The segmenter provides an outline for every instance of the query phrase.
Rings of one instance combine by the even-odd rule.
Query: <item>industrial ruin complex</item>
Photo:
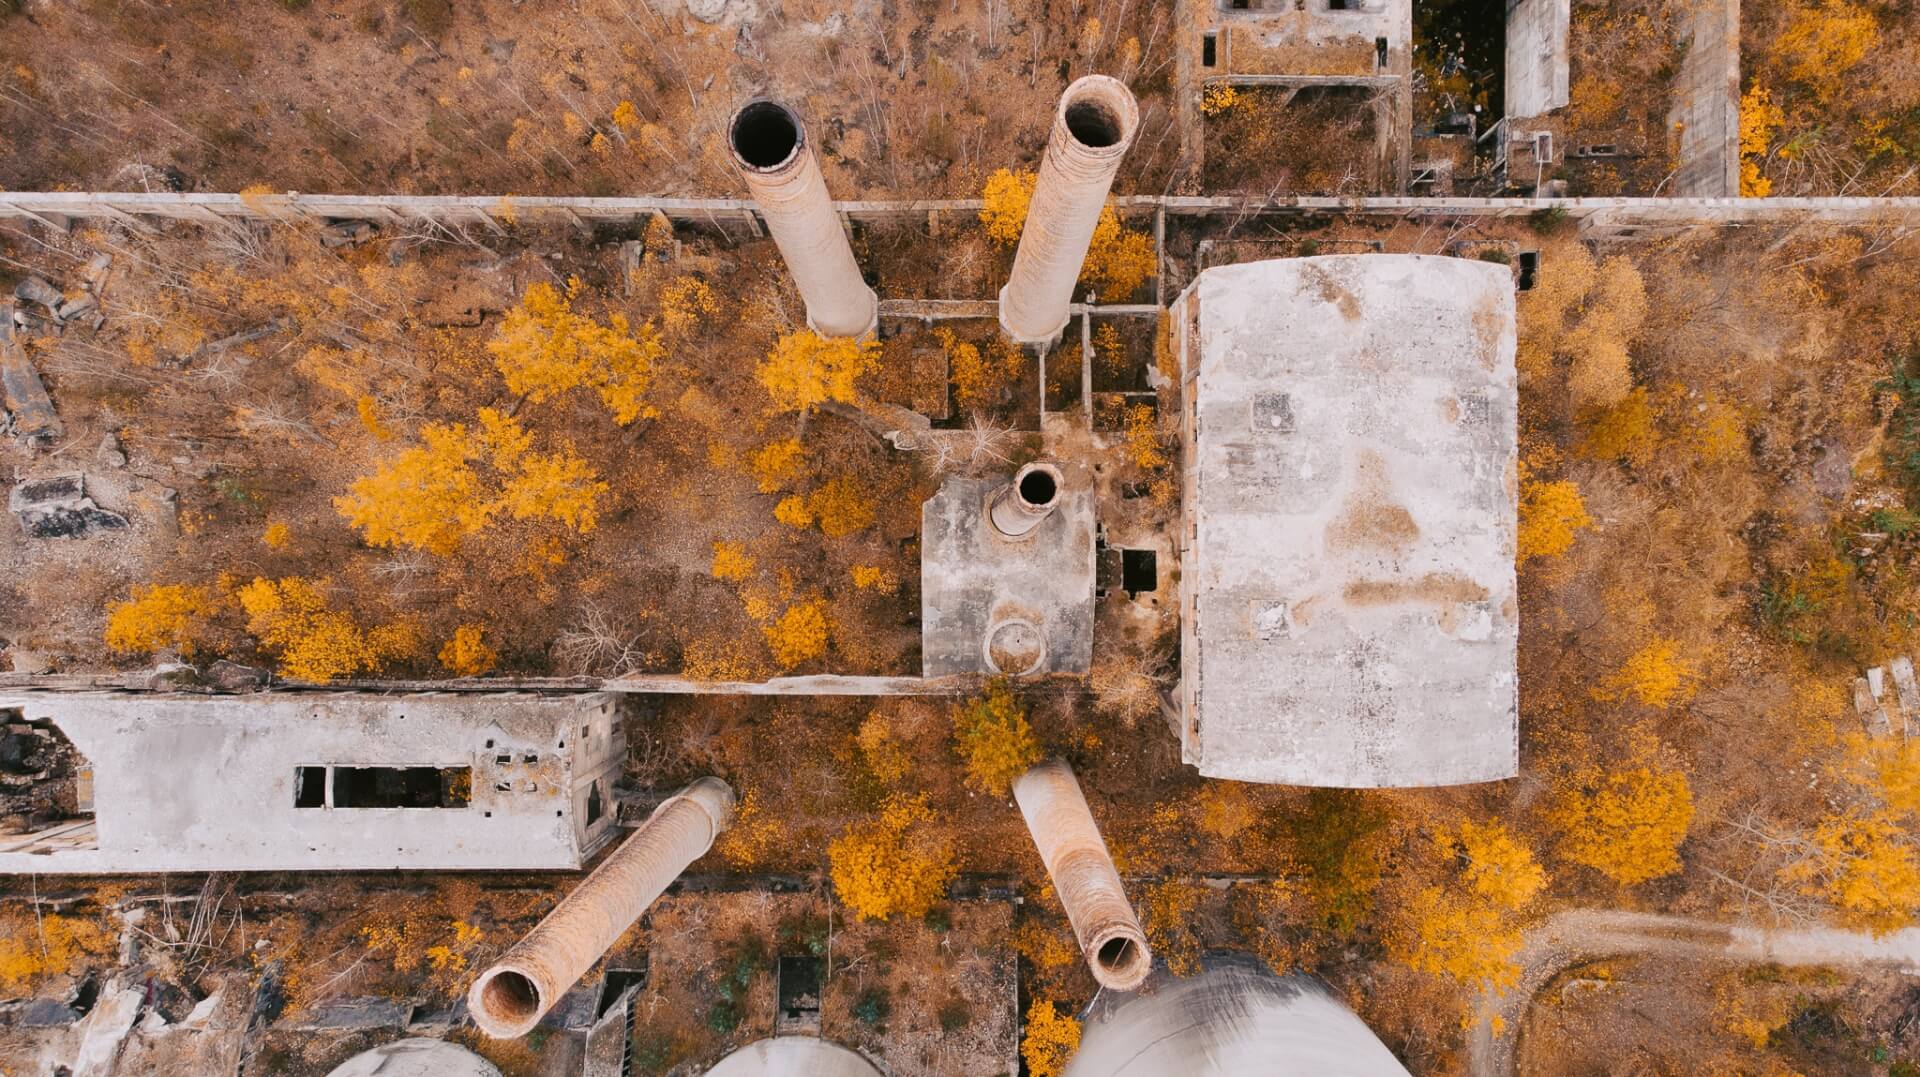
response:
[[[1129,83],[1097,73],[1073,80],[1050,116],[1027,117],[1044,145],[1011,264],[995,294],[946,300],[876,288],[865,230],[882,221],[971,218],[981,201],[836,201],[828,183],[829,119],[772,90],[732,99],[724,145],[747,198],[521,197],[508,210],[517,226],[585,229],[644,221],[773,243],[814,334],[867,341],[956,318],[990,320],[1039,378],[1027,450],[941,477],[919,508],[919,532],[893,544],[916,560],[918,673],[839,669],[780,676],[451,677],[440,683],[353,676],[328,685],[218,676],[180,664],[134,674],[27,668],[0,675],[0,873],[47,887],[58,877],[354,872],[564,873],[558,902],[516,944],[458,971],[464,1001],[432,1025],[417,1018],[332,1073],[499,1073],[440,1034],[469,1026],[495,1041],[561,1033],[583,1041],[586,1074],[636,1073],[630,1026],[646,978],[617,981],[602,961],[687,873],[722,891],[708,852],[756,808],[719,774],[656,789],[630,765],[663,699],[954,701],[993,684],[1039,695],[1085,692],[1104,632],[1147,634],[1163,609],[1177,641],[1133,736],[1210,780],[1331,790],[1405,789],[1498,782],[1521,773],[1519,493],[1523,476],[1515,296],[1535,286],[1537,249],[1397,253],[1351,241],[1308,248],[1273,237],[1303,219],[1519,221],[1546,215],[1592,241],[1673,234],[1703,223],[1920,224],[1920,199],[1739,199],[1738,34],[1705,13],[1680,73],[1678,168],[1662,197],[1563,198],[1555,167],[1596,148],[1567,143],[1569,0],[1517,0],[1506,7],[1505,116],[1417,127],[1412,0],[1181,3],[1174,133],[1194,167],[1207,152],[1196,109],[1209,86],[1233,86],[1364,107],[1380,194],[1357,197],[1112,194],[1144,123]],[[1006,817],[1022,822],[1097,988],[1068,1077],[1408,1073],[1344,999],[1304,973],[1278,977],[1250,955],[1206,952],[1195,974],[1174,976],[1142,914],[1143,881],[1104,835],[1101,792],[1067,751],[1024,768],[1000,791]],[[30,229],[199,227],[243,236],[252,228],[499,229],[502,197],[61,192],[0,192],[0,217]],[[767,1035],[677,1072],[724,1076],[1016,1072],[1011,1040],[998,1070],[890,1059],[820,1035],[818,981],[776,990],[782,1015]],[[55,451],[19,469],[11,512],[34,541],[80,542],[138,520],[152,505]],[[120,984],[88,1016],[33,1048],[73,1074],[130,1073],[148,1027]],[[1104,301],[1080,281],[1104,211],[1154,235],[1152,301]],[[1096,405],[1151,407],[1173,436],[1172,509],[1150,524],[1146,486],[1121,480],[1127,437]],[[31,300],[5,325],[8,428],[24,451],[60,446],[62,431],[23,348]],[[948,452],[969,436],[957,417],[890,403],[840,408],[895,454]],[[1095,320],[1159,341],[1139,385],[1095,390]],[[30,319],[77,332],[88,313],[66,299]],[[1050,407],[1049,364],[1080,382],[1063,405]],[[1898,699],[1908,697],[1912,664],[1894,663]],[[1882,713],[1879,669],[1860,712]],[[767,742],[756,765],[779,767],[785,746]],[[782,1025],[811,1005],[814,1026]]]

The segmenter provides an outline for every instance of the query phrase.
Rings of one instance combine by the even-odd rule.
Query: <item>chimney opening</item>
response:
[[[1116,937],[1108,940],[1100,946],[1097,955],[1097,960],[1104,969],[1114,972],[1125,972],[1137,958],[1137,948],[1131,939],[1124,937]]]
[[[487,1017],[496,1025],[503,1028],[517,1026],[534,1017],[540,1010],[539,990],[529,977],[512,969],[503,969],[494,973],[482,989],[480,1000]]]
[[[1046,470],[1037,468],[1028,472],[1019,481],[1019,493],[1024,500],[1035,508],[1043,508],[1051,504],[1057,495],[1057,485],[1052,474]]]
[[[1078,142],[1090,148],[1104,148],[1119,144],[1122,134],[1120,121],[1110,108],[1101,103],[1090,101],[1080,101],[1069,106],[1066,112],[1066,120],[1069,131]]]
[[[731,143],[736,157],[747,166],[764,170],[779,167],[792,158],[803,140],[797,115],[783,105],[769,101],[759,101],[747,105],[737,113],[732,124]]]

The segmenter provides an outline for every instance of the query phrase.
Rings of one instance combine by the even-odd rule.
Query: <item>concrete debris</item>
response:
[[[130,525],[126,517],[100,508],[86,493],[84,476],[78,472],[22,481],[9,494],[9,509],[19,521],[24,533],[30,538],[81,538],[96,531],[125,529]]]
[[[80,1024],[81,1042],[70,1069],[74,1077],[106,1077],[113,1072],[114,1063],[123,1042],[131,1031],[141,1005],[143,994],[139,989],[121,986],[116,979],[104,988],[97,1003]]]
[[[344,220],[331,223],[320,230],[319,239],[322,245],[328,248],[337,248],[357,245],[369,241],[377,234],[378,230],[374,223],[366,220]]]
[[[8,653],[13,673],[27,675],[39,675],[52,671],[52,661],[41,652],[15,647]]]
[[[10,324],[17,320],[17,307],[14,318],[0,319],[0,396],[11,419],[10,426],[12,435],[34,449],[46,449],[63,435],[64,430],[45,387]]]
[[[96,297],[102,296],[111,271],[112,258],[110,254],[102,252],[94,256],[83,270],[83,287]]]
[[[60,290],[38,276],[28,276],[16,285],[13,293],[16,298],[35,303],[53,312],[66,300]]]

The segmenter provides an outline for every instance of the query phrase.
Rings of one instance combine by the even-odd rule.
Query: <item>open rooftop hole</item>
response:
[[[1157,552],[1151,549],[1122,549],[1122,587],[1130,596],[1157,590]]]
[[[759,101],[745,106],[735,115],[730,136],[733,151],[742,162],[756,169],[770,169],[782,165],[794,155],[802,140],[801,127],[797,116],[785,106],[769,101]]]

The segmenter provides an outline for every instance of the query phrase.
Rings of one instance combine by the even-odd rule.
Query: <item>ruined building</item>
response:
[[[614,789],[627,750],[614,696],[596,693],[565,696],[428,694],[393,696],[352,693],[184,696],[149,693],[0,693],[5,749],[0,756],[0,873],[148,873],[305,869],[579,869],[616,833]]]

